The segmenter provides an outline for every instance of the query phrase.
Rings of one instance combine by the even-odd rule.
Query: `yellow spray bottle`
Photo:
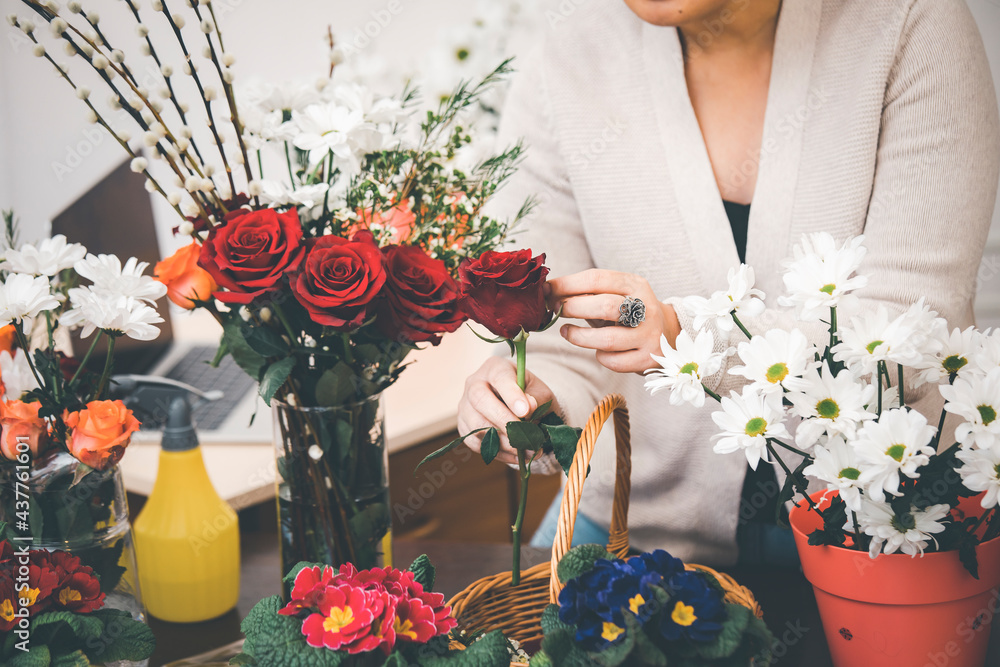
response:
[[[224,615],[236,605],[239,594],[240,566],[239,533],[236,514],[215,490],[207,474],[186,396],[175,396],[171,401],[163,436],[157,476],[152,492],[134,524],[138,572],[145,605],[152,616],[169,622],[198,622]]]

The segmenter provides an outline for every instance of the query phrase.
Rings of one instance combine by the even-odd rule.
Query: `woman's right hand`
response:
[[[551,389],[529,371],[526,371],[526,388],[523,392],[517,384],[516,369],[513,361],[497,357],[491,357],[484,362],[481,367],[468,378],[465,384],[465,390],[458,409],[458,431],[462,435],[484,427],[496,427],[500,435],[501,447],[496,459],[506,464],[517,465],[517,452],[509,444],[506,434],[506,423],[530,416],[539,406],[554,399]],[[465,444],[477,453],[480,449],[483,433],[478,433],[465,439]],[[558,410],[554,401],[551,409]]]

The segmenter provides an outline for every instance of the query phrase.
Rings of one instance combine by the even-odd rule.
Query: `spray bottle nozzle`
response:
[[[164,445],[167,441],[167,429],[192,428],[191,412],[206,403],[217,400],[223,396],[223,392],[217,390],[204,392],[192,386],[172,379],[154,376],[134,375],[117,375],[112,377],[111,391],[112,397],[121,399],[136,415],[146,429],[155,429],[164,428]],[[188,396],[196,398],[193,405],[189,403]],[[183,404],[183,408],[178,407],[178,400]]]

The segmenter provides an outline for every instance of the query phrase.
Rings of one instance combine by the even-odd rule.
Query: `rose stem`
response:
[[[521,486],[518,511],[515,522],[512,528],[513,546],[512,587],[520,584],[520,557],[521,533],[527,500],[528,486],[531,470],[526,461],[526,451],[520,447],[517,451]],[[517,384],[523,392],[526,385],[526,343],[527,335],[523,333],[513,341],[516,356]]]

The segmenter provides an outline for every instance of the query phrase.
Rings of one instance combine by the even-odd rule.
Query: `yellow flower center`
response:
[[[621,634],[625,632],[624,628],[619,627],[613,623],[605,622],[603,624],[602,638],[609,642],[615,641]]]
[[[413,624],[409,619],[401,621],[397,615],[395,616],[393,625],[394,631],[397,637],[405,637],[416,642],[417,638],[417,634],[413,628]]]
[[[840,478],[844,478],[852,480],[857,480],[860,475],[860,471],[856,468],[848,467],[841,470],[838,476]]]
[[[331,609],[328,617],[324,619],[323,626],[324,630],[328,632],[339,632],[345,627],[349,625],[354,619],[353,610],[349,607],[337,608],[335,607]]]
[[[996,419],[997,415],[995,408],[989,405],[979,405],[977,409],[981,417],[984,426],[988,426]]]
[[[678,601],[671,615],[671,619],[677,624],[686,627],[691,625],[697,620],[697,616],[694,613],[694,606],[685,605],[682,601]]]
[[[684,373],[692,375],[697,375],[699,367],[697,363],[693,362],[689,362],[680,368],[679,371],[680,373]]]
[[[640,609],[645,603],[645,601],[641,594],[637,594],[629,600],[629,607],[632,613],[638,615]]]
[[[767,369],[766,376],[767,381],[773,384],[779,383],[785,379],[789,372],[787,365],[784,363],[776,363]]]
[[[58,600],[64,606],[72,602],[76,602],[81,600],[82,596],[80,592],[74,589],[68,588],[64,588],[59,593]]]
[[[836,419],[839,415],[839,406],[837,402],[830,398],[826,398],[816,403],[816,412],[819,417],[827,419]]]
[[[905,445],[901,444],[893,444],[886,450],[885,454],[900,463],[906,451]]]
[[[964,357],[956,355],[951,355],[944,359],[942,363],[944,370],[950,374],[955,373],[968,364],[968,360]]]
[[[745,433],[752,437],[762,436],[765,432],[767,427],[767,422],[762,418],[756,417],[749,420],[746,424],[745,429]]]
[[[885,342],[881,340],[875,340],[866,345],[866,350],[871,354],[873,354],[876,348],[877,348]]]
[[[0,619],[10,623],[15,617],[15,611],[14,606],[11,600],[5,599],[0,605]]]
[[[836,284],[827,284],[821,287],[819,291],[827,294],[831,296],[836,288]]]
[[[37,588],[33,588],[25,590],[19,592],[20,602],[22,607],[29,607],[36,603],[40,590]]]

